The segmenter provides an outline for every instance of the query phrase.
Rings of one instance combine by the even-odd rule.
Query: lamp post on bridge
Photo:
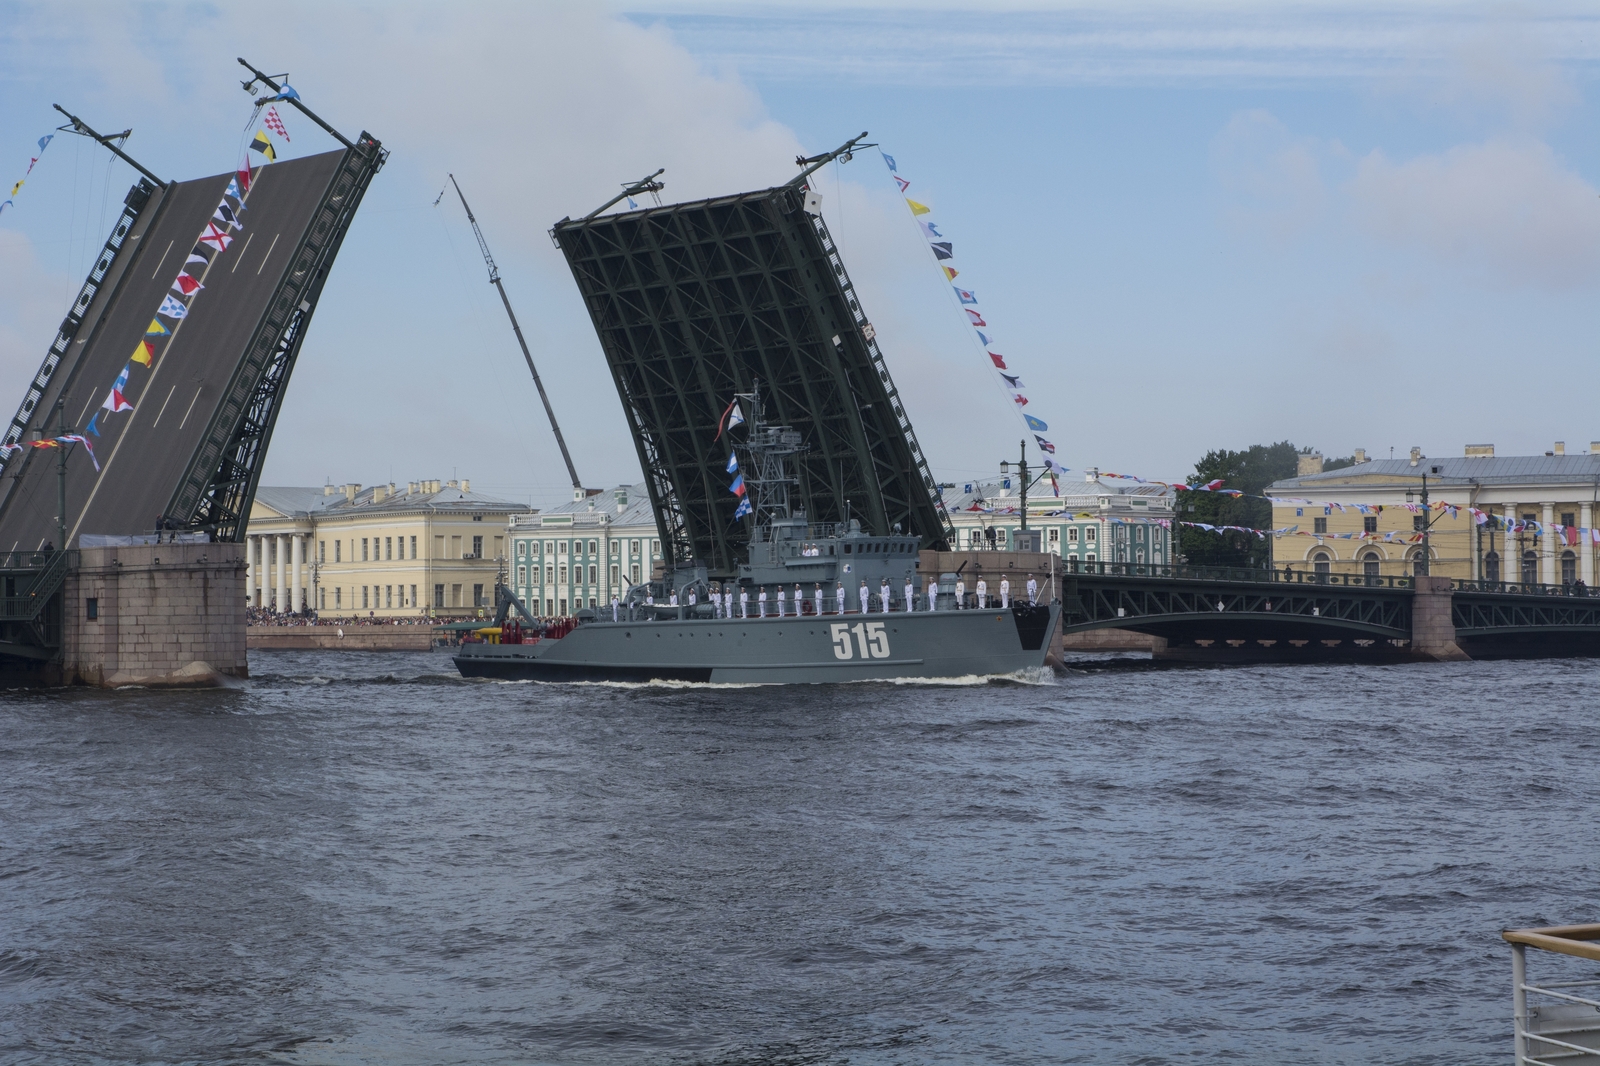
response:
[[[1431,514],[1427,479],[1430,472],[1436,477],[1442,474],[1442,466],[1432,465],[1420,475],[1422,482],[1420,497],[1420,504],[1423,510],[1421,552],[1416,565],[1415,576],[1427,576],[1430,572],[1430,530],[1434,520]],[[1413,467],[1417,466],[1420,459],[1425,458],[1419,454],[1415,454],[1410,463]],[[1407,490],[1406,500],[1409,504],[1413,499],[1413,491]]]
[[[1029,485],[1029,469],[1026,460],[1026,440],[1020,442],[1021,449],[1018,467],[1020,486],[1020,504],[1021,520],[1020,529],[1025,533],[1027,529],[1027,493]],[[1010,467],[1009,461],[1003,460],[1000,465],[1002,474],[1008,474]]]

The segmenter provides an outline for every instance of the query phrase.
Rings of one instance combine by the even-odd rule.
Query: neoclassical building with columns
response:
[[[1380,575],[1412,575],[1422,548],[1414,539],[1424,517],[1420,503],[1425,476],[1431,504],[1448,503],[1460,508],[1454,513],[1431,509],[1430,572],[1439,576],[1497,581],[1596,584],[1596,555],[1591,531],[1600,519],[1600,442],[1592,443],[1586,453],[1568,454],[1561,441],[1542,456],[1496,456],[1491,444],[1467,445],[1463,457],[1425,457],[1417,449],[1407,458],[1372,460],[1332,471],[1320,471],[1320,457],[1302,457],[1302,476],[1273,483],[1266,492],[1273,500],[1273,527],[1280,529],[1298,526],[1298,533],[1273,540],[1274,564],[1314,572]],[[1504,526],[1517,522],[1537,524],[1508,535]],[[1493,518],[1481,524],[1474,520],[1473,507]]]
[[[532,512],[529,506],[472,492],[468,480],[366,486],[354,484],[316,488],[259,487],[246,529],[248,602],[253,606],[283,611],[311,609],[330,615],[386,617],[426,614],[436,617],[468,617],[493,608],[494,582],[507,565],[507,527],[511,516]]]

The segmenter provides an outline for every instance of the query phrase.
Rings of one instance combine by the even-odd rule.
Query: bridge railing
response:
[[[1099,561],[1065,560],[1060,563],[1064,577],[1082,575],[1136,577],[1214,582],[1243,582],[1271,584],[1409,589],[1413,587],[1412,577],[1402,575],[1375,575],[1247,568],[1216,567]]]
[[[1512,582],[1464,579],[1452,579],[1452,591],[1584,598],[1597,595],[1596,591],[1583,584],[1555,584],[1531,582]]]

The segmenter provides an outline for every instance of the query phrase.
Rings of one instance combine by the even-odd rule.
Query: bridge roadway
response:
[[[1119,627],[1163,638],[1157,658],[1200,661],[1398,661],[1436,657],[1421,651],[1414,632],[1414,610],[1419,594],[1411,578],[1214,568],[1066,562],[1062,582],[1064,632]],[[1454,643],[1471,658],[1517,658],[1600,655],[1600,597],[1579,586],[1453,581],[1448,591]]]
[[[81,448],[73,448],[66,465],[69,542],[79,533],[126,534],[150,531],[197,452],[241,359],[346,153],[338,150],[260,167],[241,219],[245,227],[226,251],[214,252],[190,311],[176,331],[166,343],[157,342],[154,366],[133,365],[126,392],[133,412],[101,415],[94,446],[101,468],[98,474]],[[86,313],[77,337],[34,410],[32,424],[56,433],[52,404],[64,392],[68,432],[82,432],[104,400],[220,202],[232,174],[221,174],[158,188],[141,212]],[[0,552],[31,551],[57,539],[57,455],[53,449],[28,449],[9,464],[0,485]]]

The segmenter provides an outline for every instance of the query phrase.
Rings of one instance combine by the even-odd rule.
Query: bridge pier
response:
[[[1412,609],[1412,627],[1411,650],[1416,656],[1441,661],[1462,661],[1472,658],[1457,644],[1453,613],[1452,581],[1446,576],[1416,576]]]
[[[81,549],[79,566],[67,574],[62,593],[62,650],[59,683],[111,687],[134,684],[150,686],[217,686],[228,677],[248,677],[245,624],[244,546],[230,543],[161,544]]]

